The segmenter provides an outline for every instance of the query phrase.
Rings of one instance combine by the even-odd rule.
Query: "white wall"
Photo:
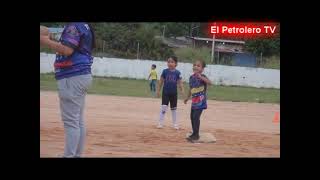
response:
[[[241,67],[232,66],[216,65],[208,65],[205,69],[204,75],[205,73],[211,81],[212,80],[214,84],[232,85],[247,86],[255,87],[274,88],[280,89],[280,70],[270,69],[257,68]],[[124,77],[140,79],[147,79],[151,65],[156,63],[157,67],[158,76],[160,76],[163,69],[167,67],[165,62],[160,61],[142,60],[132,60],[112,58],[94,58],[94,62],[92,66],[92,71],[93,75],[98,76],[111,77]],[[53,54],[40,53],[40,73],[46,73],[54,71],[53,66],[55,55]],[[188,63],[178,63],[177,69],[181,72],[184,81],[188,81],[189,76],[192,74],[192,64]]]

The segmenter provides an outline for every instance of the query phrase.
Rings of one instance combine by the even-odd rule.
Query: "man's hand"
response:
[[[49,36],[40,35],[40,44],[43,45],[47,46],[51,49],[55,51],[56,53],[66,56],[70,56],[75,51],[72,48],[64,45],[59,42],[58,42],[51,40]]]
[[[184,100],[184,104],[187,104],[188,98]]]
[[[40,44],[43,45],[47,45],[48,40],[50,40],[50,37],[47,35],[40,35]]]
[[[40,24],[40,35],[49,36],[49,29],[45,26],[41,26]]]

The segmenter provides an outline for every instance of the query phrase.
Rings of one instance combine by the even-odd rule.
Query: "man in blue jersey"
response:
[[[93,30],[89,24],[85,23],[68,23],[65,27],[58,43],[50,39],[49,35],[40,35],[40,44],[45,45],[52,49],[57,53],[54,65],[55,73],[55,77],[57,81],[60,104],[61,114],[62,120],[64,124],[65,134],[65,148],[63,157],[80,157],[83,151],[85,137],[84,114],[85,97],[88,89],[92,83],[91,66],[93,62],[92,51],[95,46],[95,36]]]

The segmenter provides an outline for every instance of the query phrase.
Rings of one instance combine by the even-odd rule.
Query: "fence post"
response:
[[[103,53],[104,53],[105,41],[103,39]]]
[[[212,43],[212,50],[211,57],[212,55],[211,59],[212,57],[211,61],[213,64],[214,58],[214,45],[215,41],[214,43],[215,39],[215,34],[213,34]]]
[[[138,40],[137,53],[137,59],[139,59],[139,42]]]

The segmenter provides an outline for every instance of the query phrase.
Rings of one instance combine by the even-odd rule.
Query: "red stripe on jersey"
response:
[[[72,61],[70,60],[66,60],[68,61],[59,62],[55,62],[54,65],[55,68],[63,68],[72,66]]]

